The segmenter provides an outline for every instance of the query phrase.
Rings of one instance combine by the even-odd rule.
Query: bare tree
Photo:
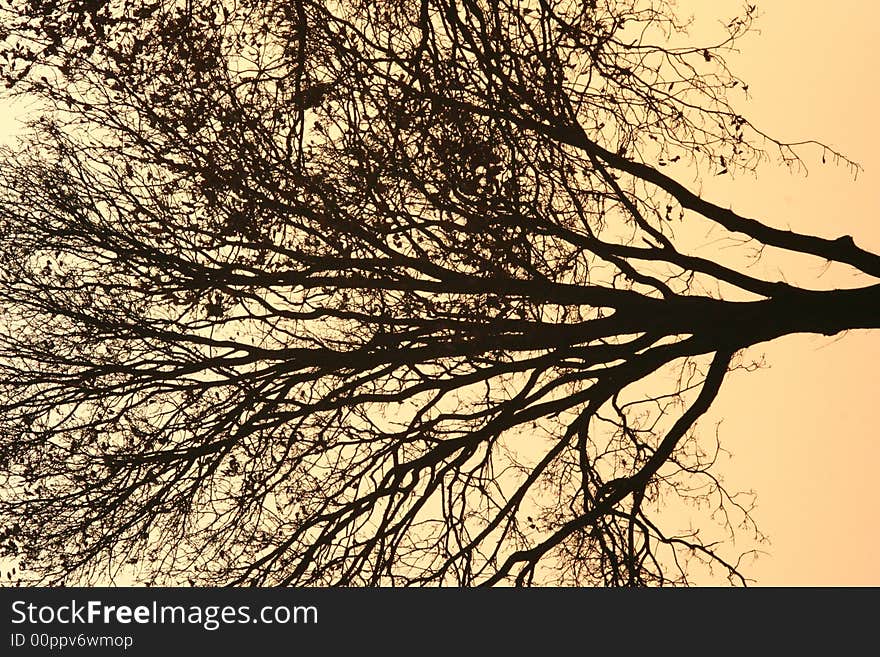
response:
[[[751,367],[742,350],[798,331],[827,334],[880,326],[880,285],[842,290],[811,289],[755,276],[737,255],[806,254],[880,277],[880,256],[860,249],[849,235],[833,240],[781,229],[714,203],[667,174],[673,165],[720,174],[754,168],[772,150],[793,164],[807,154],[851,164],[820,143],[784,144],[766,136],[734,109],[746,86],[727,69],[724,55],[752,26],[754,7],[731,19],[719,43],[683,45],[686,29],[667,0],[292,0],[187,1],[13,0],[3,7],[4,76],[13,93],[41,100],[28,137],[6,153],[0,176],[0,544],[25,582],[105,582],[124,575],[142,583],[300,585],[685,584],[708,568],[738,584],[747,581],[730,541],[713,539],[708,527],[754,535],[748,499],[727,493],[712,468],[719,443],[694,429],[733,367]],[[709,510],[702,533],[664,530],[663,500],[702,501]],[[693,226],[710,226],[731,245],[723,263],[686,247]]]

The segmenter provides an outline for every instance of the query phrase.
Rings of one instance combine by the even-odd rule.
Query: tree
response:
[[[880,256],[859,248],[851,236],[829,239],[775,227],[714,203],[667,173],[680,164],[719,175],[754,168],[770,149],[795,166],[805,152],[854,166],[828,146],[772,141],[735,109],[745,84],[726,68],[725,53],[751,28],[755,7],[730,20],[720,43],[679,45],[686,28],[667,1],[401,0],[327,3],[242,0],[238,3],[12,0],[3,14],[5,78],[12,92],[41,100],[28,137],[6,153],[0,180],[0,302],[4,311],[0,337],[0,543],[28,582],[95,582],[122,575],[143,583],[302,585],[681,584],[709,567],[739,584],[747,581],[731,544],[697,530],[683,536],[664,529],[662,503],[674,498],[706,504],[726,535],[754,532],[748,499],[727,492],[712,468],[719,445],[695,430],[731,368],[752,368],[744,349],[799,331],[827,334],[880,326],[880,284],[848,289],[813,289],[750,274],[742,258],[789,252],[847,265],[869,276],[880,277]],[[703,224],[724,235],[738,254],[708,259],[687,244],[691,226]]]

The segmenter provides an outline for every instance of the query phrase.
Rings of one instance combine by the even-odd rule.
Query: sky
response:
[[[764,358],[769,367],[750,373],[735,373],[729,377],[713,409],[701,423],[708,428],[721,420],[720,435],[724,447],[733,454],[720,468],[730,489],[755,490],[758,506],[753,516],[770,541],[761,547],[765,553],[746,570],[759,586],[880,586],[879,532],[880,492],[876,485],[880,450],[876,411],[879,388],[876,366],[880,361],[880,332],[854,331],[832,337],[795,335],[753,348],[748,355]],[[880,131],[877,123],[880,80],[880,4],[859,0],[839,0],[835,3],[788,0],[759,1],[758,33],[740,42],[741,53],[730,58],[731,67],[749,84],[751,97],[741,110],[769,134],[784,140],[817,139],[838,149],[864,167],[856,178],[848,168],[822,164],[819,154],[807,158],[808,173],[793,173],[773,163],[763,166],[755,177],[707,181],[703,191],[713,201],[777,226],[834,238],[849,233],[861,247],[880,252]],[[872,282],[866,277],[856,277],[847,268],[825,271],[821,262],[812,261],[796,271],[798,282],[824,288],[851,287]],[[699,14],[722,12],[720,8],[700,9],[696,1],[682,4],[696,6]]]
[[[756,521],[770,541],[761,547],[764,554],[745,571],[757,584],[767,586],[880,585],[880,560],[878,556],[880,493],[877,486],[880,446],[875,409],[880,400],[876,366],[880,359],[880,332],[856,331],[833,337],[794,335],[751,349],[750,357],[764,356],[768,368],[730,376],[710,413],[700,423],[705,428],[720,423],[721,443],[733,455],[719,466],[729,489],[753,489],[757,495]],[[818,155],[808,158],[809,174],[791,172],[770,161],[754,176],[706,180],[702,192],[711,200],[771,224],[832,237],[850,233],[861,247],[880,252],[880,132],[877,125],[880,78],[880,4],[861,0],[837,0],[834,4],[812,0],[759,0],[759,32],[740,42],[741,53],[730,57],[731,67],[749,84],[751,97],[741,110],[765,131],[784,140],[817,139],[839,149],[864,167],[856,178],[848,168],[821,164]],[[853,286],[868,282],[843,269],[825,272],[820,263],[812,262],[798,270],[798,282],[826,287]],[[695,38],[704,30],[718,30],[718,21],[727,16],[723,1],[681,0],[682,12],[696,11]],[[0,134],[13,130],[13,108],[0,113]]]

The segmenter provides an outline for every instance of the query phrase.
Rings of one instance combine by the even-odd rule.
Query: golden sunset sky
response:
[[[719,419],[722,445],[734,454],[721,468],[731,489],[754,489],[759,498],[754,517],[770,540],[764,555],[746,571],[761,585],[880,585],[878,462],[880,451],[877,411],[880,400],[877,367],[880,362],[880,332],[855,331],[833,337],[796,335],[751,349],[750,356],[765,355],[769,369],[731,375],[702,427],[711,428]],[[865,168],[856,178],[845,168],[821,163],[820,154],[805,150],[808,173],[792,173],[772,162],[761,167],[756,177],[706,181],[703,190],[712,200],[774,225],[834,237],[849,233],[861,247],[880,252],[880,112],[878,106],[880,79],[880,5],[862,0],[839,0],[833,3],[797,0],[758,0],[760,32],[740,42],[741,53],[728,61],[749,84],[751,97],[741,110],[766,132],[785,141],[816,139],[837,148]],[[851,287],[872,282],[844,268],[825,272],[820,261],[798,270],[797,282],[818,288]],[[721,4],[687,1],[680,6],[698,16],[725,17]],[[718,26],[698,20],[692,34]]]
[[[733,454],[718,465],[731,490],[753,489],[759,496],[754,518],[770,540],[761,557],[744,571],[760,585],[880,585],[878,550],[880,510],[880,448],[877,412],[880,388],[876,369],[880,363],[880,332],[856,331],[833,337],[797,335],[751,349],[749,356],[765,355],[768,368],[751,373],[735,372],[730,376],[711,412],[699,424],[710,431],[719,420],[722,445]],[[813,0],[754,0],[759,9],[758,32],[739,42],[741,53],[730,56],[731,69],[749,83],[751,98],[742,100],[741,111],[763,130],[784,141],[817,139],[838,149],[865,167],[856,179],[845,166],[821,165],[820,151],[804,151],[809,173],[789,171],[773,161],[764,163],[755,175],[706,179],[701,190],[711,200],[773,225],[834,237],[849,233],[861,247],[880,253],[880,92],[880,3],[863,0],[838,0],[832,3]],[[695,13],[694,41],[708,33],[719,34],[719,24],[743,2],[680,0],[682,14]],[[842,268],[826,272],[818,260],[797,270],[797,283],[830,288],[870,283]],[[18,109],[0,109],[0,133],[10,135]],[[681,180],[693,188],[693,178]]]

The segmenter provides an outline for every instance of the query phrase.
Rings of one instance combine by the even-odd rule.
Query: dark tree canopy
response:
[[[756,9],[748,5],[716,43],[689,43],[670,0],[236,0],[222,4],[205,0],[8,0],[2,4],[2,73],[11,91],[35,103],[30,130],[4,157],[0,180],[0,549],[24,583],[94,583],[129,577],[140,583],[298,585],[684,584],[706,572],[744,584],[734,533],[754,534],[748,500],[727,492],[711,467],[719,449],[713,433],[695,427],[747,347],[796,332],[825,333],[880,326],[880,285],[844,290],[806,289],[698,254],[687,247],[687,231],[713,229],[742,253],[798,252],[880,277],[880,256],[861,250],[850,236],[828,239],[774,227],[771,221],[746,217],[695,192],[694,170],[722,174],[754,168],[765,155],[843,159],[822,144],[789,145],[770,139],[738,112],[746,86],[727,69],[724,55],[751,27]],[[665,529],[662,503],[678,497],[702,507],[703,531]]]

